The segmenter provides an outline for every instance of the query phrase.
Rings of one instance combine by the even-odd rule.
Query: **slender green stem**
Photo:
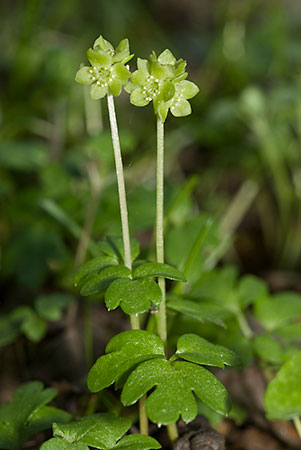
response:
[[[250,327],[244,315],[241,311],[240,311],[236,313],[236,316],[241,330],[244,336],[249,339],[253,337],[253,332]]]
[[[140,400],[139,403],[139,407],[140,427],[140,433],[146,435],[150,434],[149,433],[149,427],[148,420],[145,407],[146,398],[147,398],[145,394]]]
[[[129,230],[127,205],[124,175],[122,159],[120,145],[117,122],[115,110],[114,100],[112,94],[108,94],[107,98],[108,102],[108,107],[112,138],[114,152],[116,171],[121,216],[122,234],[124,247],[125,265],[131,270],[132,266],[131,255]]]
[[[128,217],[125,184],[123,167],[117,123],[114,101],[112,94],[108,94],[107,98],[108,100],[108,107],[112,138],[114,152],[116,171],[118,188],[120,208],[121,217],[122,233],[124,248],[125,264],[131,271],[132,265],[129,230]],[[139,402],[139,420],[141,433],[148,434],[148,420],[145,409],[145,396]],[[139,315],[134,314],[130,316],[131,325],[132,329],[140,329]]]
[[[157,122],[157,183],[156,206],[156,246],[157,262],[164,263],[164,125],[158,117]],[[164,344],[165,348],[167,344],[166,301],[166,297],[165,278],[159,278],[158,283],[162,292],[162,298],[158,315],[158,329],[159,335]],[[178,433],[176,423],[166,425],[171,442],[174,443],[178,438]]]
[[[295,427],[300,438],[301,440],[301,422],[300,417],[295,417],[293,420]]]
[[[157,122],[157,182],[156,205],[156,248],[157,262],[164,263],[164,125],[158,117]],[[165,282],[165,278],[159,278],[158,283],[162,292],[162,299],[158,315],[158,329],[159,335],[165,346],[167,341],[166,311],[166,303]]]
[[[139,318],[137,314],[134,314],[130,315],[131,328],[134,329],[138,329],[139,331],[140,327],[140,323]]]
[[[172,424],[167,425],[167,429],[169,437],[170,440],[173,445],[177,440],[179,436],[177,428],[176,423],[172,423]]]

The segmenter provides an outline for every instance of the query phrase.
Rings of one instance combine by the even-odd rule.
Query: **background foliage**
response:
[[[73,272],[85,256],[82,229],[90,229],[91,239],[87,244],[88,256],[97,256],[97,242],[106,234],[120,234],[119,216],[113,158],[105,104],[93,103],[83,88],[74,83],[74,76],[86,50],[100,33],[115,44],[127,35],[134,55],[146,58],[153,48],[159,52],[169,47],[176,57],[187,58],[190,77],[200,88],[200,94],[191,101],[194,114],[179,121],[169,118],[166,133],[166,262],[178,266],[194,283],[185,306],[187,315],[171,325],[170,333],[174,344],[181,333],[198,326],[196,318],[214,323],[213,328],[205,325],[203,335],[229,346],[251,360],[253,352],[273,364],[282,364],[291,350],[289,338],[280,350],[271,343],[269,332],[275,331],[300,337],[300,329],[282,330],[287,323],[278,323],[283,314],[276,311],[274,319],[265,313],[271,299],[266,295],[265,303],[245,296],[233,273],[218,270],[210,275],[215,279],[214,305],[200,305],[194,300],[207,297],[206,279],[199,279],[200,271],[211,269],[223,254],[222,263],[234,263],[241,274],[248,272],[264,277],[272,292],[301,289],[297,274],[301,264],[301,123],[300,46],[301,8],[298,1],[222,0],[200,0],[96,1],[2,0],[0,7],[0,33],[2,45],[0,64],[0,193],[1,297],[0,340],[6,370],[1,371],[0,401],[11,399],[11,391],[22,382],[39,378],[46,382],[68,381],[74,387],[82,386],[86,370],[85,362],[95,358],[89,352],[88,315],[85,305],[93,303],[94,344],[98,355],[115,332],[127,327],[118,310],[113,313],[114,320],[110,322],[105,307],[95,298],[80,299],[72,283]],[[131,233],[140,241],[143,258],[152,257],[152,229],[155,212],[155,125],[151,107],[136,111],[123,93],[117,105],[128,188]],[[227,337],[221,325],[254,304],[255,314],[266,332],[250,349],[243,337],[237,345],[239,333]],[[205,223],[208,230],[206,245],[200,241],[198,254],[187,254]],[[179,286],[170,307],[174,314],[184,309]],[[229,287],[226,302],[221,309],[218,288],[220,279],[223,291],[226,278]],[[80,407],[69,399],[71,411],[89,410],[88,399]],[[104,399],[110,410],[117,410],[121,406],[109,397]],[[295,309],[290,318],[300,314],[299,298],[291,303]],[[212,248],[220,249],[219,255],[212,255]],[[189,313],[193,320],[187,324]],[[219,221],[222,233],[217,232]]]

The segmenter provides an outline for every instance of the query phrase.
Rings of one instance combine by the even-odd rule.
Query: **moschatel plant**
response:
[[[204,366],[221,367],[240,364],[239,359],[234,352],[222,346],[212,344],[199,336],[189,333],[178,338],[176,353],[169,357],[167,353],[167,328],[165,279],[186,282],[184,274],[164,261],[164,235],[163,231],[164,205],[164,126],[169,110],[175,117],[188,116],[191,112],[189,100],[200,91],[195,84],[187,80],[186,63],[183,59],[177,60],[169,50],[165,50],[158,57],[154,51],[147,60],[138,58],[136,71],[131,74],[127,64],[132,57],[127,39],[122,40],[116,49],[100,35],[86,54],[91,66],[82,66],[76,74],[76,82],[91,86],[91,97],[96,100],[107,96],[108,107],[115,161],[121,218],[122,238],[109,236],[99,244],[99,256],[87,262],[77,270],[74,280],[81,290],[82,295],[98,294],[103,296],[108,310],[120,307],[130,318],[132,330],[121,333],[111,339],[106,348],[106,354],[100,357],[91,369],[88,378],[88,388],[95,393],[115,383],[115,389],[122,388],[121,401],[126,407],[139,401],[140,430],[143,436],[148,434],[148,418],[159,426],[166,425],[172,443],[178,438],[176,423],[180,417],[188,423],[197,416],[196,395],[205,405],[226,416],[232,407],[229,395],[222,383]],[[156,262],[139,259],[139,243],[130,237],[125,185],[122,160],[114,102],[114,97],[119,97],[123,86],[129,94],[132,105],[142,107],[152,102],[157,120],[157,183],[156,206]],[[151,306],[156,312],[157,324],[155,332],[140,329],[140,315],[148,312]],[[59,436],[56,427],[54,435]],[[154,446],[138,448],[159,448]]]
[[[200,413],[217,422],[230,413],[231,401],[227,390],[209,368],[231,366],[246,367],[255,356],[267,379],[267,388],[264,400],[267,417],[272,420],[293,420],[301,438],[301,392],[300,383],[301,365],[300,336],[301,295],[289,292],[272,295],[263,281],[251,275],[238,278],[237,270],[229,265],[218,269],[216,263],[227,246],[220,235],[218,223],[205,214],[193,218],[181,228],[168,229],[166,246],[168,259],[175,266],[165,263],[164,246],[164,125],[169,112],[176,117],[187,116],[192,112],[188,100],[198,94],[198,87],[187,79],[186,62],[175,58],[168,49],[157,56],[153,51],[148,59],[137,59],[137,70],[131,73],[127,65],[132,58],[127,39],[122,40],[116,48],[100,36],[86,53],[91,66],[81,66],[76,75],[76,82],[91,86],[91,97],[95,100],[107,97],[119,197],[122,236],[108,236],[97,244],[93,244],[93,258],[80,266],[74,276],[74,282],[83,296],[95,295],[102,298],[109,311],[119,307],[129,316],[132,329],[116,335],[108,342],[104,354],[97,359],[88,374],[88,386],[91,392],[99,392],[113,385],[121,391],[121,403],[126,406],[138,405],[140,434],[129,434],[132,419],[107,413],[94,413],[73,421],[70,414],[47,405],[56,395],[56,389],[44,389],[40,382],[25,383],[17,389],[11,402],[0,405],[0,448],[5,449],[20,449],[25,441],[38,432],[53,426],[53,437],[42,445],[42,450],[88,450],[93,447],[102,450],[148,450],[161,448],[160,444],[148,434],[148,421],[166,426],[172,444],[178,439],[177,422],[179,418],[188,423]],[[130,238],[125,183],[114,100],[123,90],[130,94],[130,102],[139,108],[152,102],[157,123],[157,179],[155,235],[156,239],[156,261],[141,259],[138,240]],[[34,308],[22,307],[9,313],[0,323],[0,345],[12,342],[22,333],[35,343],[43,338],[47,328],[47,321],[57,320],[73,298],[62,294],[53,294],[36,298]],[[243,413],[235,403],[232,417],[243,421]],[[165,283],[166,278],[172,282],[167,293]],[[258,324],[256,334],[252,326],[253,322]],[[167,324],[166,308],[170,314]]]

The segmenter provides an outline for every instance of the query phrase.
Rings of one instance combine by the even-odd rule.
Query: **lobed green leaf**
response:
[[[258,357],[267,362],[273,364],[281,365],[284,361],[285,357],[285,352],[279,343],[269,335],[265,333],[265,335],[256,336],[253,341],[253,348]]]
[[[150,390],[156,388],[148,397],[146,401],[146,411],[149,419],[158,424],[167,424],[176,422],[181,417],[186,423],[191,421],[197,416],[197,406],[192,391],[206,404],[216,411],[222,414],[228,414],[231,404],[229,395],[224,387],[214,375],[204,368],[188,362],[179,362],[171,363],[168,361],[159,359],[142,362],[131,374],[128,378],[122,391],[121,400],[124,405],[128,406],[133,404]]]
[[[15,391],[12,402],[2,404],[0,407],[0,448],[14,450],[21,447],[21,445],[33,435],[38,432],[51,427],[55,420],[69,421],[71,417],[69,414],[54,408],[44,406],[53,399],[57,395],[57,390],[52,388],[43,389],[43,383],[37,382],[30,382],[22,385]]]
[[[100,413],[84,417],[78,421],[71,422],[71,423],[62,425],[54,424],[53,431],[55,437],[59,437],[70,443],[81,442],[89,446],[98,448],[99,449],[109,449],[115,446],[116,441],[129,429],[131,423],[130,419],[117,417],[111,414]]]
[[[116,258],[116,257],[120,260],[124,262],[124,247],[123,240],[121,236],[107,236],[104,240],[99,242],[98,245],[99,250],[111,257]],[[130,242],[132,261],[134,261],[138,256],[140,252],[140,247],[139,242],[135,239],[131,237]]]
[[[100,256],[92,259],[87,262],[80,267],[75,274],[73,279],[75,286],[81,284],[87,276],[93,273],[99,273],[103,269],[110,266],[117,265],[118,261],[115,254],[108,256]]]
[[[192,334],[185,334],[179,338],[177,345],[177,351],[175,356],[180,357],[188,361],[199,364],[219,367],[223,368],[226,366],[238,366],[242,363],[236,353],[225,347],[220,345],[214,345],[198,335]]]
[[[242,277],[239,283],[239,288],[238,286],[240,302],[243,309],[250,305],[257,299],[263,296],[268,296],[268,289],[266,283],[262,280],[255,276],[251,275],[247,275]]]
[[[295,355],[282,366],[273,380],[269,384],[266,391],[264,400],[268,418],[272,420],[289,420],[301,416],[301,385],[300,381],[301,377],[301,351]]]
[[[85,444],[81,442],[71,442],[73,443],[68,442],[63,439],[59,438],[52,438],[45,442],[44,442],[40,448],[40,450],[89,450],[89,447]]]
[[[62,317],[62,313],[63,309],[67,308],[73,301],[73,297],[70,295],[62,293],[55,293],[47,295],[43,295],[37,298],[35,302],[35,308],[40,317],[44,318],[45,320],[54,321],[58,320]]]
[[[272,331],[293,321],[298,319],[301,315],[301,297],[299,294],[292,292],[285,292],[269,297],[261,297],[256,300],[255,305],[255,314],[268,331]]]
[[[111,283],[105,294],[105,302],[108,309],[109,310],[115,309],[120,305],[123,311],[127,314],[136,314],[144,312],[148,310],[152,304],[157,306],[161,301],[162,297],[162,293],[160,288],[156,282],[150,279],[134,280],[122,278],[124,279],[118,279]]]
[[[177,298],[171,297],[173,298],[168,299],[167,305],[168,309],[178,312],[198,320],[202,323],[206,321],[213,323],[222,327],[226,328],[225,322],[222,320],[228,315],[226,310],[217,305],[204,301],[200,302],[196,302],[188,299]]]
[[[106,354],[100,357],[92,367],[88,376],[88,388],[93,392],[97,392],[109,386],[115,382],[117,386],[123,383],[123,377],[127,375],[140,363],[147,360],[157,358],[161,358],[165,356],[163,344],[159,337],[149,332],[142,330],[131,330],[119,334],[113,337],[106,347]]]
[[[85,296],[96,293],[102,290],[107,288],[113,281],[119,278],[129,278],[131,275],[131,271],[126,267],[122,265],[113,265],[115,266],[110,266],[103,269],[100,273],[88,278],[88,281],[84,282],[81,291],[81,295]]]
[[[167,264],[157,263],[149,262],[151,263],[145,263],[138,266],[133,272],[133,278],[137,279],[149,277],[161,277],[173,280],[180,281],[187,281],[183,273],[177,269]]]
[[[161,445],[153,438],[149,436],[145,435],[136,434],[133,434],[126,436],[119,441],[115,447],[114,445],[114,449],[123,450],[143,450],[160,449]]]

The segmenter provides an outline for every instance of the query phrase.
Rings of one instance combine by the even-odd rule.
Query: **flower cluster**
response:
[[[158,56],[153,51],[148,60],[138,58],[137,63],[138,69],[131,76],[130,81],[125,88],[130,95],[130,102],[136,106],[144,106],[149,104],[152,100],[155,112],[163,123],[167,116],[169,109],[173,115],[177,117],[190,115],[191,111],[190,103],[187,100],[195,96],[199,91],[198,87],[193,83],[186,80],[188,74],[185,70],[186,66],[186,62],[181,59],[177,61],[173,54],[167,49]]]
[[[94,99],[98,99],[103,98],[106,94],[110,93],[116,96],[120,95],[123,85],[127,83],[131,73],[125,65],[134,55],[130,55],[128,39],[122,40],[115,50],[110,42],[107,41],[101,36],[96,39],[92,48],[87,50],[87,57],[92,66],[84,66],[79,69],[76,75],[75,79],[78,83],[86,85],[91,85],[91,97]]]

